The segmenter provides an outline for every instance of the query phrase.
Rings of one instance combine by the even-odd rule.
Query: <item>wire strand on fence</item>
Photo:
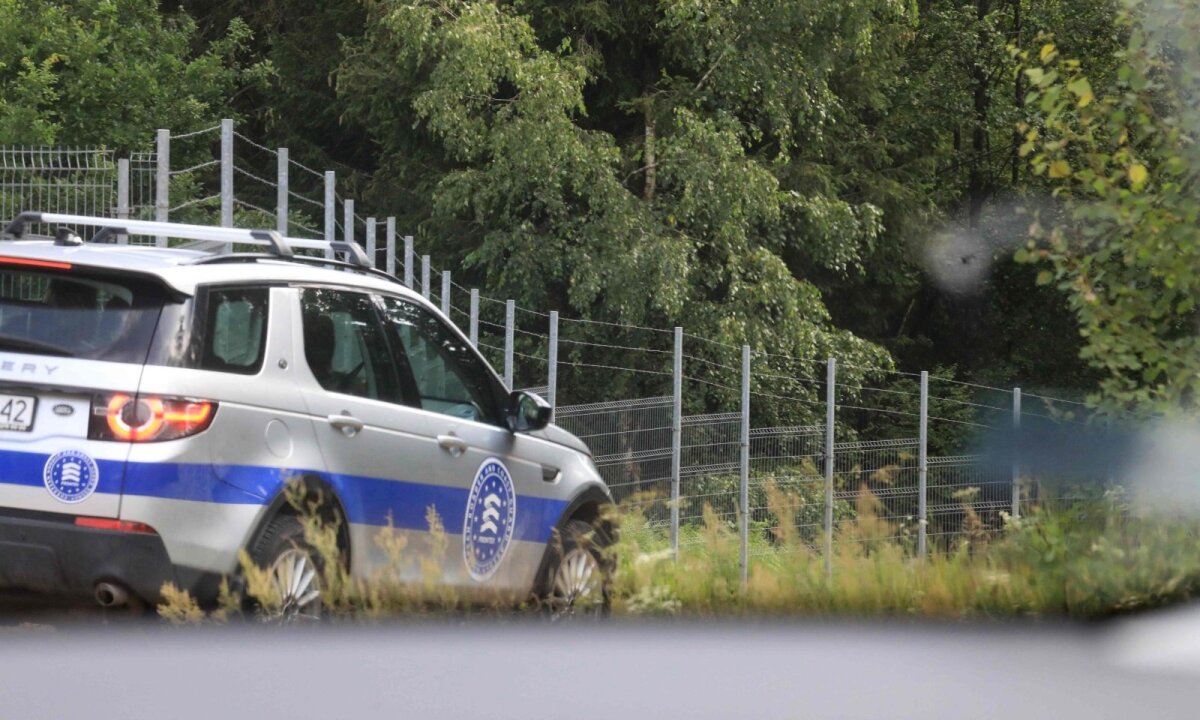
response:
[[[235,172],[247,177],[271,188],[276,188],[277,186],[275,182],[260,177],[234,164],[233,169]]]
[[[596,364],[565,360],[559,358],[559,365],[568,365],[580,367],[585,367],[632,372],[636,373],[657,375],[662,376],[672,376],[671,372],[638,369]]]
[[[244,141],[250,145],[258,149],[273,155],[278,155],[277,150],[265,146],[257,142],[235,130],[233,133],[235,137]]]
[[[855,385],[846,383],[835,385],[839,390],[843,389],[852,390],[877,392],[889,394],[902,395],[910,397],[920,398],[920,393],[908,391],[892,389],[878,388],[860,385]]]
[[[199,135],[220,130],[220,124],[211,127],[179,134],[174,134],[170,137],[172,141],[182,140]]]
[[[812,384],[824,384],[826,380],[800,375],[780,375],[755,371],[750,373],[754,377],[758,377],[771,379],[795,381]],[[739,368],[734,368],[740,372]],[[721,366],[725,368],[730,366]]]
[[[561,337],[558,338],[560,343],[603,348],[608,349],[638,352],[644,352],[670,355],[674,351],[651,348],[641,348],[629,346],[612,345],[587,341],[574,340]],[[546,337],[544,334],[539,336]]]
[[[1040,395],[1033,393],[1022,391],[1022,397],[1040,399],[1045,401],[1069,404],[1088,408],[1092,407],[1088,403]]]
[[[221,164],[219,159],[214,159],[186,168],[176,170],[172,170],[167,173],[171,176],[175,176],[190,173],[208,167]]]
[[[294,191],[289,190],[288,195],[322,209],[325,207],[323,202],[313,200]]]
[[[667,330],[629,324],[614,323],[605,321],[577,318],[560,317],[560,322],[564,322],[599,325],[652,332],[667,334],[673,334],[674,330]]]
[[[215,194],[206,197],[190,200],[173,207],[169,208],[168,212],[175,212],[192,206],[201,204],[220,199],[220,194]]]
[[[728,365],[684,353],[682,356],[683,358],[711,366],[733,371],[740,374],[741,368],[737,366]],[[670,353],[673,351],[659,351],[666,353]]]
[[[995,406],[967,401],[931,395],[929,399],[931,402],[936,400],[946,402],[996,411],[1006,412],[1010,412],[1012,408],[1007,407]]]
[[[289,155],[289,164],[293,165],[302,170],[307,172],[316,177],[322,179],[324,178],[324,173],[313,169],[293,159]]]
[[[930,375],[929,377],[930,381],[934,381],[945,382],[963,386],[973,387],[986,390],[1012,394],[1012,388],[1007,389],[981,384]]]
[[[273,216],[275,212],[263,208],[238,198],[234,198],[234,203],[248,209],[262,213],[268,216]]]

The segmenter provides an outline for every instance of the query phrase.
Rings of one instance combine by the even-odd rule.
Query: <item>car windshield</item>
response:
[[[0,268],[0,350],[26,353],[122,362],[144,362],[166,296],[160,288],[141,280],[93,276],[73,271],[67,274],[60,271]]]

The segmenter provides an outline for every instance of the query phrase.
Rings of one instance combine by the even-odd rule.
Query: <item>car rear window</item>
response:
[[[16,352],[119,362],[145,362],[162,307],[170,301],[165,291],[154,283],[135,278],[88,274],[84,272],[0,267],[0,350]]]

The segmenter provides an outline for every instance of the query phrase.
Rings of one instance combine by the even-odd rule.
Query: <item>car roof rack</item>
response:
[[[138,220],[117,219],[100,217],[26,211],[21,213],[6,226],[5,232],[18,240],[24,235],[27,225],[32,223],[73,225],[100,228],[87,243],[113,242],[120,235],[168,237],[229,245],[244,244],[266,247],[268,254],[253,254],[219,255],[202,259],[196,262],[224,262],[255,261],[261,259],[289,260],[313,264],[323,264],[368,270],[377,275],[399,281],[395,277],[376,270],[363,250],[352,242],[289,238],[273,230],[245,229]],[[347,260],[342,261],[326,258],[307,258],[294,255],[294,249],[309,249],[341,253]],[[84,243],[68,228],[58,228],[55,243],[63,245],[79,245]]]

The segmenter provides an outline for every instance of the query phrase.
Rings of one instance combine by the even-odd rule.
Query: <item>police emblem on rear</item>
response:
[[[503,463],[495,458],[489,458],[479,468],[474,479],[466,507],[463,535],[464,559],[471,577],[476,581],[486,581],[495,573],[507,550],[512,538],[515,522],[516,496],[510,475]]]
[[[72,504],[81,502],[91,496],[98,485],[100,473],[96,462],[85,453],[73,450],[65,450],[52,455],[47,461],[44,467],[43,480],[48,491],[59,501]]]

